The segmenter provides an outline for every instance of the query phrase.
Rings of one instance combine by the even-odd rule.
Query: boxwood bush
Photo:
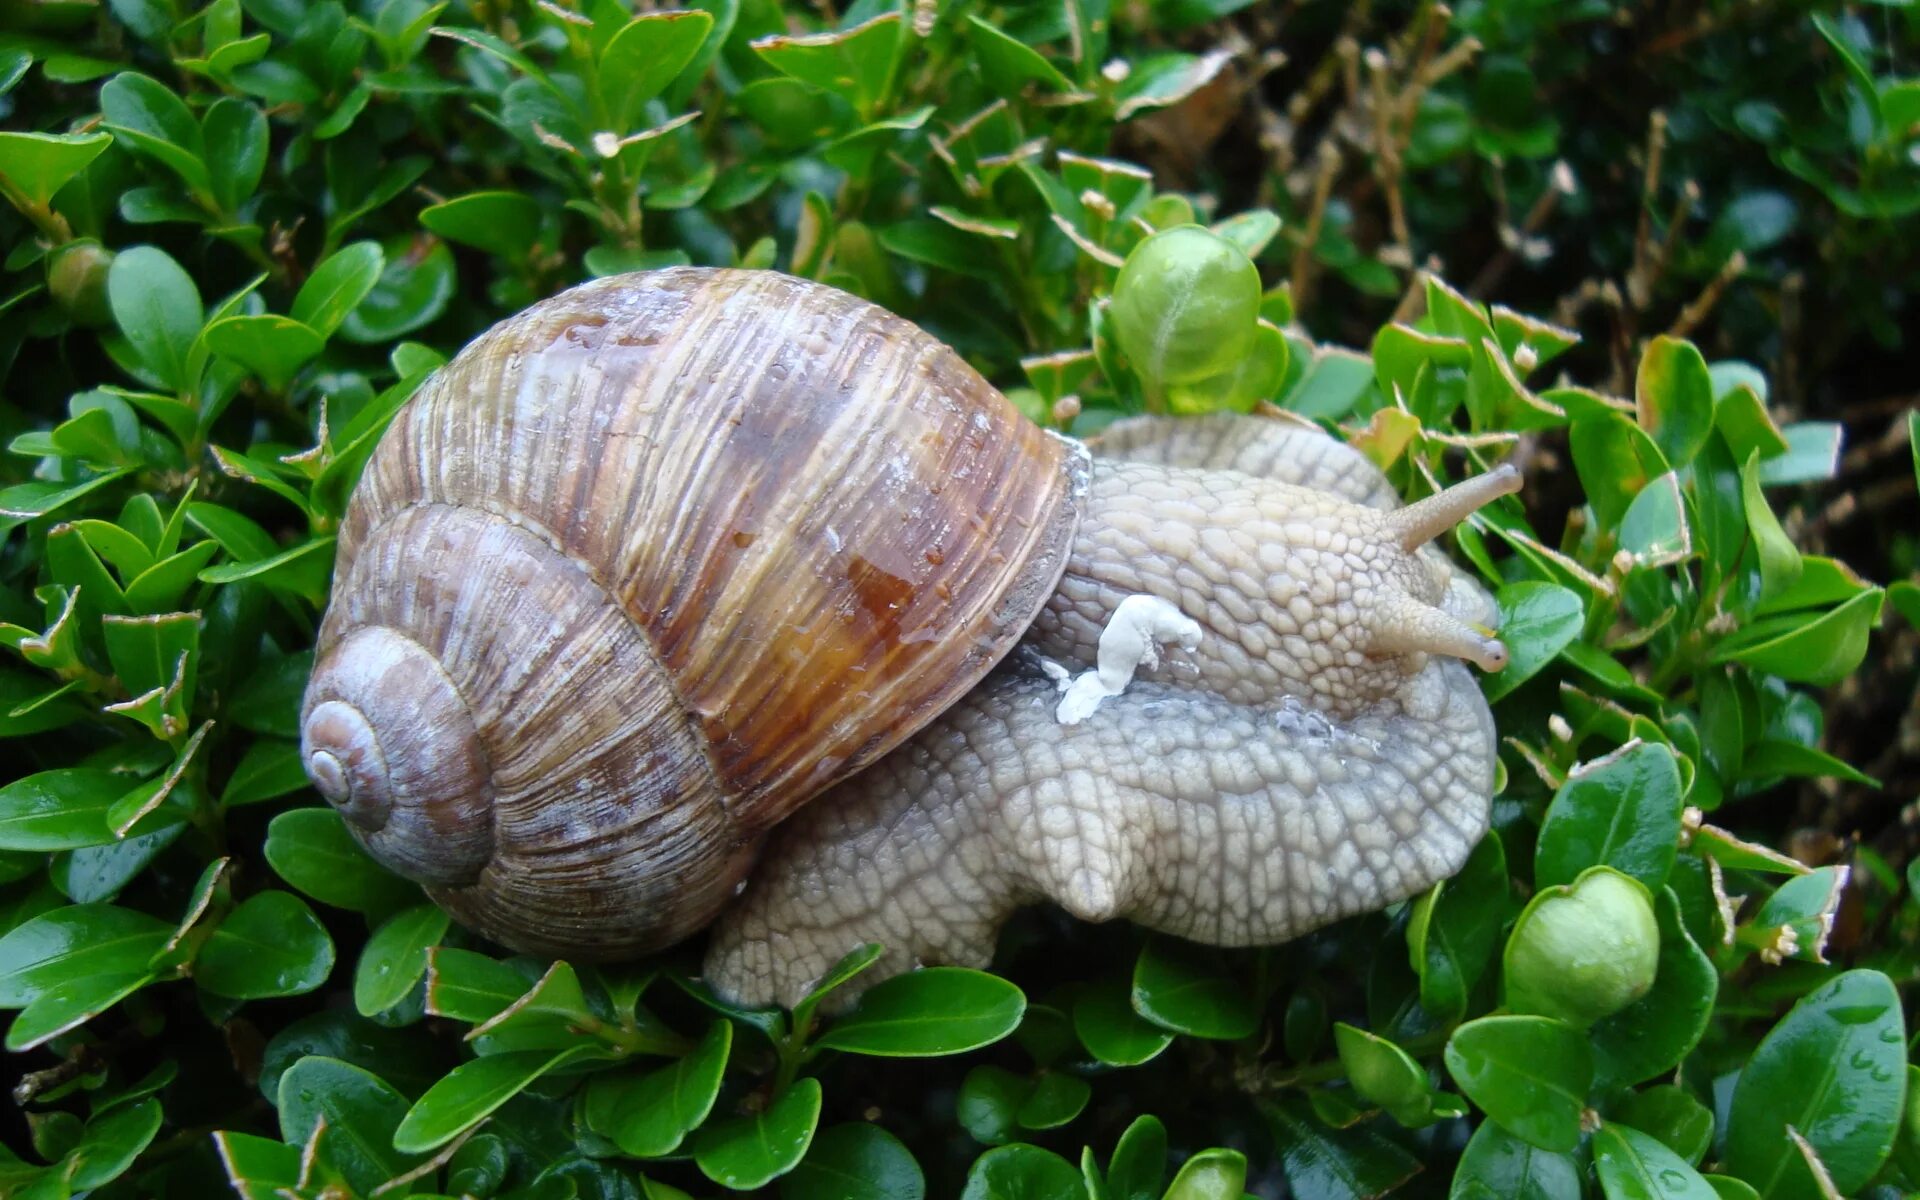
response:
[[[607,0],[7,0],[0,4],[0,379],[0,994],[11,1088],[0,1197],[708,1197],[1206,1200],[1216,1197],[1896,1197],[1920,1188],[1920,1107],[1907,1102],[1920,873],[1894,810],[1913,793],[1914,541],[1909,350],[1920,196],[1920,5],[1567,3],[1110,0],[701,0],[671,11]],[[1530,487],[1460,527],[1450,549],[1497,594],[1512,662],[1483,681],[1502,735],[1492,829],[1457,877],[1396,906],[1279,947],[1221,952],[1032,910],[1005,931],[993,972],[938,968],[888,981],[831,1021],[817,1005],[873,959],[857,951],[793,1012],[733,1010],[703,988],[691,948],[611,969],[514,957],[476,939],[363,855],[301,775],[295,722],[342,511],[374,442],[423,379],[490,322],[581,278],[684,262],[772,267],[847,288],[915,319],[965,353],[1037,421],[1080,435],[1133,411],[1284,410],[1348,438],[1413,497],[1501,459],[1522,464]],[[1158,355],[1170,320],[1195,362]],[[1176,271],[1204,304],[1168,302]]]

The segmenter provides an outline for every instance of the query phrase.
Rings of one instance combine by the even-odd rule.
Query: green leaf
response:
[[[300,1177],[301,1155],[299,1146],[287,1145],[275,1138],[264,1138],[239,1132],[222,1131],[212,1134],[215,1147],[230,1183],[242,1200],[277,1200],[281,1189],[296,1192]]]
[[[292,810],[276,816],[269,826],[263,852],[269,864],[288,883],[317,901],[349,910],[380,914],[418,901],[419,889],[375,862],[349,832],[342,817],[332,808],[313,807]]]
[[[1075,1033],[1090,1052],[1103,1063],[1116,1066],[1136,1066],[1155,1058],[1172,1043],[1173,1034],[1143,1018],[1132,1007],[1130,981],[1123,978],[1109,978],[1084,986],[1076,995],[1072,1011],[1072,1020]]]
[[[707,1178],[733,1190],[746,1191],[758,1188],[793,1170],[808,1152],[819,1119],[822,1097],[819,1080],[805,1077],[791,1085],[761,1112],[710,1124],[700,1130],[693,1144],[694,1162]]]
[[[1165,1200],[1240,1200],[1246,1180],[1246,1158],[1238,1151],[1222,1148],[1213,1148],[1199,1151],[1184,1162],[1165,1194]]]
[[[676,1062],[648,1073],[601,1073],[589,1082],[582,1112],[589,1128],[614,1142],[624,1154],[640,1158],[657,1158],[672,1154],[681,1147],[683,1140],[706,1120],[717,1098],[730,1051],[732,1025],[723,1019],[713,1021],[698,1046]]]
[[[224,214],[233,215],[253,194],[263,175],[269,153],[269,130],[265,115],[252,103],[229,96],[215,101],[202,119],[205,161],[213,194]]]
[[[1016,1030],[1027,1005],[1024,996],[1011,982],[986,973],[957,967],[930,967],[887,979],[866,992],[854,1012],[840,1020],[816,1041],[816,1047],[877,1056],[902,1057],[936,1056],[966,1052],[998,1041]]]
[[[852,1121],[818,1131],[801,1163],[780,1180],[781,1200],[922,1200],[926,1192],[924,1175],[909,1149],[895,1136],[880,1126],[864,1121]]]
[[[1730,1104],[1724,1157],[1728,1170],[1754,1185],[1764,1200],[1826,1195],[1786,1133],[1791,1128],[1820,1156],[1835,1191],[1845,1195],[1865,1186],[1889,1154],[1897,1126],[1905,1080],[1905,1030],[1899,998],[1890,979],[1875,970],[1844,971],[1803,998],[1763,1039],[1742,1071]]]
[[[1877,624],[1886,592],[1878,587],[1861,593],[1810,622],[1803,613],[1759,620],[1719,644],[1710,655],[1713,663],[1737,662],[1790,681],[1830,686],[1849,676],[1865,657],[1871,632]]]
[[[407,1102],[399,1092],[370,1071],[330,1057],[303,1056],[280,1076],[276,1100],[282,1139],[292,1145],[304,1145],[323,1121],[326,1126],[321,1153],[358,1194],[364,1195],[414,1165],[410,1157],[394,1149],[394,1132],[407,1112]]]
[[[1677,475],[1668,473],[1651,481],[1633,498],[1620,522],[1619,539],[1621,547],[1632,555],[1635,566],[1642,567],[1663,567],[1683,562],[1694,553],[1693,539]]]
[[[0,172],[10,196],[16,193],[38,208],[46,208],[56,193],[90,164],[113,140],[107,133],[75,134],[44,134],[0,130]]]
[[[1001,1145],[1011,1140],[1019,1127],[1019,1109],[1034,1089],[1033,1079],[996,1066],[982,1065],[970,1070],[962,1081],[956,1100],[955,1113],[957,1121],[976,1140],[986,1145]]]
[[[1172,1032],[1220,1040],[1232,1040],[1251,1036],[1258,1027],[1259,1013],[1241,981],[1218,971],[1207,953],[1189,944],[1158,936],[1148,939],[1135,966],[1131,998],[1133,1008],[1144,1018]]]
[[[1085,1196],[1080,1172],[1057,1154],[1033,1145],[1017,1143],[988,1150],[978,1157],[969,1169],[960,1200],[1082,1200]]]
[[[444,937],[450,925],[449,915],[435,904],[420,904],[394,914],[372,932],[357,962],[353,986],[355,1007],[362,1015],[370,1017],[389,1010],[406,998],[427,972],[428,951]]]
[[[1034,1130],[1052,1129],[1070,1123],[1083,1111],[1091,1096],[1090,1084],[1077,1076],[1053,1070],[1047,1070],[1040,1073],[1016,1114],[1016,1119],[1023,1128]]]
[[[872,122],[879,114],[880,101],[891,91],[907,35],[900,12],[888,12],[846,30],[818,34],[798,35],[778,34],[753,40],[752,48],[767,64],[786,75],[838,95],[849,102],[862,123]]]
[[[68,1185],[75,1191],[96,1190],[124,1174],[153,1140],[162,1125],[163,1115],[158,1099],[148,1098],[138,1102],[109,1110],[89,1121],[79,1141],[65,1157]]]
[[[387,344],[436,320],[442,315],[458,288],[453,256],[445,244],[399,237],[386,243],[386,263],[376,284],[355,309],[348,313],[339,330],[341,338],[361,344]]]
[[[282,392],[302,366],[320,354],[326,344],[323,335],[293,318],[270,314],[230,316],[210,324],[205,331],[206,346],[215,354],[234,361],[258,377],[270,391]]]
[[[270,890],[256,894],[235,908],[212,933],[194,964],[194,978],[204,991],[240,1000],[302,994],[323,984],[334,963],[334,947],[325,929],[304,902],[289,892]]]
[[[1654,911],[1661,939],[1656,977],[1646,994],[1622,1010],[1597,1022],[1588,1032],[1594,1052],[1596,1086],[1606,1089],[1637,1084],[1669,1071],[1679,1065],[1700,1041],[1710,1023],[1720,978],[1711,960],[1686,930],[1675,893],[1670,887],[1654,891]]]
[[[1757,602],[1763,604],[1790,591],[1803,571],[1800,554],[1783,530],[1764,497],[1760,480],[1760,457],[1756,450],[1749,455],[1741,473],[1742,494],[1747,524],[1751,533],[1759,567],[1761,584]]]
[[[1509,651],[1508,665],[1482,682],[1489,702],[1506,695],[1539,671],[1579,636],[1584,622],[1584,606],[1577,593],[1554,584],[1536,581],[1507,584],[1495,595],[1500,612],[1499,636]]]
[[[107,812],[126,791],[127,779],[114,772],[91,768],[63,768],[31,774],[0,787],[0,849],[47,852],[109,843],[116,839],[107,820]]]
[[[1572,1151],[1580,1139],[1580,1119],[1592,1079],[1592,1060],[1586,1038],[1567,1024],[1544,1016],[1488,1016],[1461,1025],[1450,1037],[1443,1056],[1450,1074],[1467,1097],[1510,1133],[1539,1148],[1559,1152]]]
[[[105,125],[120,142],[168,167],[197,195],[210,198],[209,173],[205,162],[201,128],[184,102],[161,83],[135,72],[122,72],[101,87],[99,100]]]
[[[0,938],[0,1008],[20,1008],[66,981],[96,977],[115,977],[141,973],[172,932],[171,926],[141,912],[104,904],[84,904],[55,909],[19,925]]]
[[[1843,426],[1834,422],[1802,422],[1785,427],[1781,432],[1788,445],[1786,453],[1763,459],[1761,482],[1770,486],[1823,481],[1834,477],[1838,473],[1840,451],[1844,438]]]
[[[804,1029],[810,1027],[813,1015],[822,1001],[833,992],[877,961],[885,951],[880,943],[867,943],[856,947],[845,955],[818,980],[804,997],[792,1007],[793,1027]]]
[[[1654,1137],[1689,1164],[1697,1166],[1712,1144],[1715,1125],[1712,1111],[1677,1084],[1661,1084],[1629,1095],[1618,1107],[1615,1115],[1623,1122]]]
[[[543,1075],[598,1053],[596,1046],[579,1045],[555,1052],[544,1050],[513,1052],[486,1056],[463,1063],[426,1091],[407,1112],[393,1135],[392,1146],[405,1153],[424,1153],[437,1149],[502,1106]]]
[[[102,974],[64,979],[36,996],[22,1011],[6,1034],[5,1048],[15,1054],[32,1049],[75,1028],[110,1008],[154,979],[153,971],[143,969],[122,974]]]
[[[298,743],[267,737],[252,739],[233,771],[220,795],[220,805],[226,809],[272,800],[309,786]]]
[[[591,1028],[595,1021],[574,968],[564,960],[554,961],[544,974],[509,1005],[468,1032],[468,1036],[484,1054],[512,1051],[558,1049],[578,1043],[582,1030]]]
[[[1489,1120],[1478,1127],[1457,1164],[1448,1195],[1450,1200],[1579,1200],[1582,1194],[1580,1167],[1571,1154],[1543,1150],[1526,1143]]]
[[[1608,1121],[1594,1135],[1592,1147],[1596,1172],[1607,1200],[1718,1200],[1715,1191],[1691,1166],[1656,1139],[1628,1126]]]
[[[697,9],[646,14],[630,21],[615,34],[601,55],[598,76],[601,93],[617,133],[629,132],[649,102],[666,89],[700,50],[714,24],[712,15]]]
[[[1671,467],[1683,467],[1691,463],[1712,430],[1714,415],[1713,383],[1702,355],[1691,343],[1661,335],[1648,344],[1640,363],[1636,383],[1636,410],[1639,424],[1650,435]]]
[[[1155,1116],[1143,1114],[1134,1119],[1118,1140],[1108,1167],[1106,1183],[1108,1200],[1159,1200],[1166,1169],[1167,1135],[1163,1124]]]
[[[1418,1127],[1433,1122],[1434,1095],[1426,1070],[1393,1042],[1343,1022],[1337,1022],[1333,1028],[1339,1058],[1356,1093],[1364,1099],[1382,1108],[1405,1126]]]
[[[477,1024],[488,1021],[528,992],[530,981],[507,965],[472,951],[442,946],[428,951],[426,1008],[432,1014]]]
[[[182,392],[196,383],[188,369],[189,358],[201,330],[203,311],[199,293],[190,276],[165,251],[149,246],[137,246],[118,252],[107,274],[108,301],[116,322],[138,363],[155,385]]]
[[[1021,99],[1028,84],[1037,83],[1045,90],[1062,96],[1075,94],[1077,90],[1070,80],[1037,51],[977,16],[967,17],[969,41],[973,49],[975,62],[988,87],[1000,96],[1010,99]]]
[[[1293,1196],[1357,1200],[1389,1194],[1421,1170],[1421,1163],[1394,1142],[1363,1124],[1333,1129],[1320,1119],[1303,1096],[1293,1095],[1270,1101],[1256,1099],[1255,1106],[1269,1122]]]
[[[517,192],[494,191],[470,193],[423,209],[418,216],[422,225],[445,238],[518,262],[525,259],[539,233],[541,212],[537,204],[527,195]]]
[[[361,241],[343,247],[317,266],[296,295],[289,313],[293,320],[309,328],[323,340],[330,338],[351,311],[359,305],[379,280],[384,266],[384,255],[377,242]]]
[[[1439,1019],[1454,1020],[1465,1015],[1469,993],[1486,971],[1510,910],[1508,870],[1504,846],[1497,832],[1489,831],[1476,846],[1456,876],[1438,883],[1416,901],[1406,931],[1410,962],[1419,977],[1419,997],[1422,1007]]]
[[[1635,742],[1604,757],[1577,765],[1554,797],[1541,824],[1535,863],[1535,883],[1541,887],[1570,883],[1589,866],[1609,865],[1657,891],[1664,883],[1677,854],[1684,803],[1679,772],[1671,749],[1661,744]]]
[[[1575,419],[1569,427],[1569,446],[1577,473],[1602,530],[1616,530],[1635,496],[1655,479],[1668,473],[1672,468],[1655,442],[1631,421],[1616,412]]]

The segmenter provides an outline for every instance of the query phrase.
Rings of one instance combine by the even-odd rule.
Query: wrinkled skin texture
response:
[[[815,800],[776,831],[743,897],[718,925],[705,966],[707,981],[740,1003],[792,1005],[845,953],[864,942],[883,942],[887,954],[854,982],[863,987],[920,964],[987,965],[1003,920],[1020,906],[1051,900],[1087,921],[1124,917],[1174,935],[1224,946],[1275,943],[1412,895],[1456,871],[1486,827],[1496,748],[1491,715],[1464,657],[1497,668],[1505,652],[1480,630],[1494,618],[1490,600],[1435,549],[1405,535],[1412,514],[1364,457],[1316,430],[1273,419],[1221,417],[1118,425],[1100,440],[1086,514],[1063,579],[1020,647],[979,686],[879,763]],[[1074,673],[1093,667],[1101,631],[1121,600],[1139,593],[1165,598],[1204,629],[1193,651],[1171,647],[1080,725],[1059,723],[1054,662]]]

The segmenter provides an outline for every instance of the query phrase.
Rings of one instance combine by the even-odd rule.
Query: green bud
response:
[[[1515,1012],[1552,1016],[1583,1028],[1624,1008],[1648,992],[1657,972],[1660,937],[1650,894],[1641,882],[1603,865],[1583,872],[1571,885],[1543,889],[1525,908],[1507,944],[1504,959],[1507,1005]]]
[[[1239,246],[1198,226],[1184,226],[1155,233],[1136,246],[1122,266],[1113,292],[1109,316],[1118,347],[1139,374],[1150,393],[1160,393],[1169,386],[1197,382],[1233,370],[1252,347],[1260,310],[1260,281],[1257,269]]]
[[[69,242],[53,250],[48,259],[48,287],[57,304],[76,324],[94,328],[106,327],[113,322],[107,296],[107,275],[115,255],[97,242],[83,239]]]

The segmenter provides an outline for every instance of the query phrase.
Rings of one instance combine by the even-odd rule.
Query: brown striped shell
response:
[[[612,958],[666,944],[705,924],[735,891],[766,832],[801,803],[885,753],[965,692],[1016,642],[1063,572],[1084,473],[1076,448],[1037,429],[945,345],[903,320],[833,288],[770,272],[681,268],[604,279],[569,290],[493,327],[423,386],[382,438],[351,501],[303,715],[303,754],[310,775],[376,859],[419,881],[461,921],[515,949]]]

